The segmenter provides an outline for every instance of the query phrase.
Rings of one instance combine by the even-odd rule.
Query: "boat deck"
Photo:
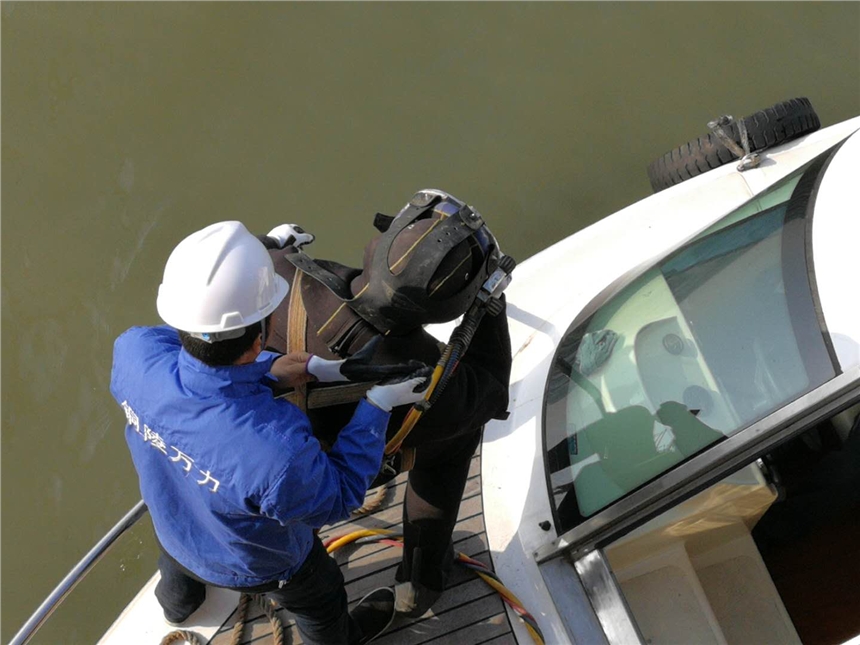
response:
[[[398,617],[385,634],[373,642],[382,645],[417,645],[425,643],[450,643],[506,645],[516,643],[501,597],[471,570],[455,564],[446,592],[429,612],[419,618],[411,620]],[[378,587],[394,585],[394,572],[402,555],[399,547],[376,543],[359,545],[349,544],[336,550],[333,555],[340,565],[345,578],[351,608],[367,593]],[[479,561],[492,568],[484,526],[481,492],[480,453],[473,457],[453,537],[455,550]],[[319,533],[323,541],[362,529],[384,529],[399,530],[402,516],[402,506],[406,485],[406,474],[402,474],[388,484],[383,501],[373,513],[323,528]],[[257,603],[251,603],[249,609],[240,644],[272,645],[276,643],[271,622]],[[284,631],[283,643],[299,644],[303,641],[289,612],[281,609],[276,612]],[[231,645],[237,617],[235,610],[211,641],[209,645]]]

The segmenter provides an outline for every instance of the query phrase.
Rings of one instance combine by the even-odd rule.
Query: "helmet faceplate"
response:
[[[425,324],[451,321],[466,312],[483,283],[496,268],[499,258],[498,244],[478,212],[454,197],[441,191],[431,189],[418,192],[391,222],[366,255],[363,273],[352,285],[353,298],[347,302],[348,306],[383,333],[404,333]]]

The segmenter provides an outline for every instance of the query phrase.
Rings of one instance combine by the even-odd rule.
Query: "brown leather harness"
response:
[[[308,285],[304,278],[304,271],[296,267],[289,298],[289,309],[285,322],[286,327],[284,336],[286,353],[308,351],[308,335],[309,316],[305,305],[304,298],[307,292],[312,295],[317,286],[312,279]],[[301,385],[281,396],[293,403],[306,413],[310,410],[359,401],[374,383],[346,383],[321,387]],[[315,331],[317,339],[328,345],[331,339],[331,324],[334,321],[340,329],[349,321],[343,315],[348,312],[350,318],[357,317],[352,311],[344,312],[339,309]],[[400,471],[411,470],[415,461],[415,447],[400,447]]]

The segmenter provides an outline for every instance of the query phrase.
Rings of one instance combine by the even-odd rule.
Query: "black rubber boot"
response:
[[[394,607],[394,590],[389,587],[382,587],[374,590],[363,597],[350,614],[360,631],[359,645],[363,645],[379,637],[391,624],[396,614]]]
[[[404,522],[404,549],[403,558],[394,577],[399,584],[396,589],[398,613],[410,618],[418,617],[426,613],[438,599],[444,591],[453,562],[454,555],[450,528],[446,522],[435,520],[424,520],[417,522]]]

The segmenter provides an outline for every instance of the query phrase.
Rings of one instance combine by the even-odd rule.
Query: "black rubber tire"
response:
[[[657,192],[737,159],[734,155],[713,133],[709,133],[674,149],[649,164],[647,171],[653,191]],[[782,102],[744,118],[751,151],[760,151],[817,130],[821,123],[808,98],[794,98]],[[723,129],[740,147],[741,141],[738,123],[734,121]]]

